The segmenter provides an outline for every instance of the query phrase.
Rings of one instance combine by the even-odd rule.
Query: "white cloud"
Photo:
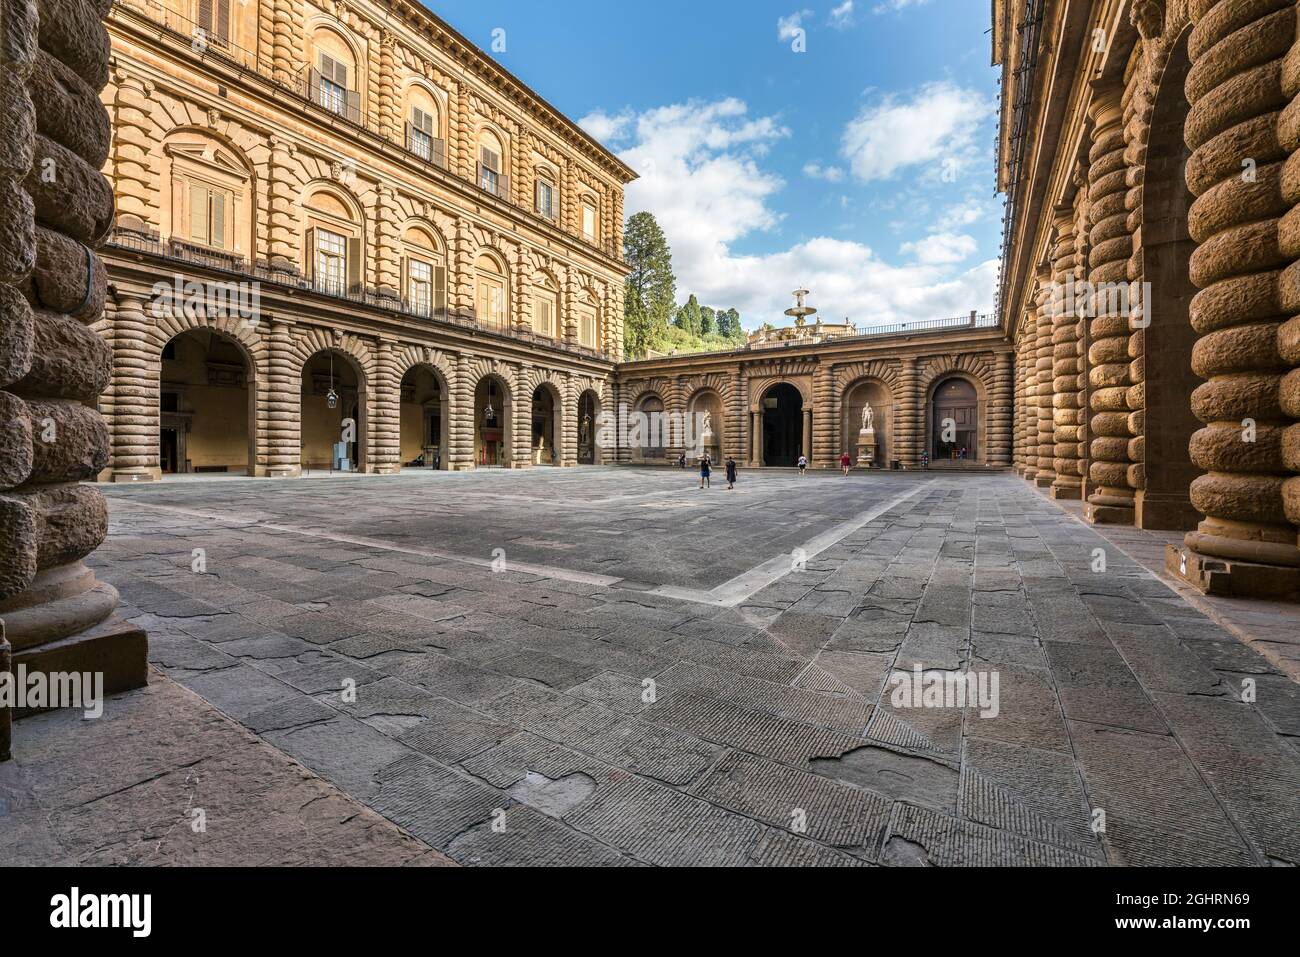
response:
[[[839,30],[847,29],[854,24],[854,0],[845,0],[831,10],[829,23],[832,27]]]
[[[625,214],[648,210],[654,214],[670,242],[680,298],[693,291],[707,305],[738,308],[750,329],[765,321],[784,322],[781,311],[788,306],[792,290],[806,283],[824,318],[851,317],[859,326],[963,315],[973,308],[988,311],[993,303],[997,264],[994,259],[964,268],[952,257],[962,243],[950,243],[948,259],[936,255],[941,246],[923,240],[897,264],[883,260],[866,244],[818,235],[762,255],[736,252],[738,241],[779,227],[782,218],[773,204],[786,183],[761,163],[768,148],[791,134],[776,117],[751,116],[744,101],[731,98],[707,102],[694,101],[655,108],[626,121],[627,144],[618,155],[642,176],[626,189]],[[826,167],[811,163],[824,175]]]
[[[844,177],[844,172],[840,167],[829,165],[822,165],[816,162],[808,162],[802,167],[802,172],[810,178],[823,180],[833,183],[841,182]]]
[[[578,124],[595,139],[604,143],[614,142],[623,138],[626,134],[634,117],[630,111],[625,111],[619,114],[611,115],[601,111],[594,111],[581,119]]]
[[[921,174],[952,179],[980,155],[976,140],[981,127],[995,112],[995,103],[978,92],[944,81],[923,85],[910,99],[902,100],[895,94],[887,94],[863,107],[857,116],[847,125],[842,138],[841,150],[855,177],[865,182],[890,178],[903,169],[920,165],[930,167]]]
[[[874,14],[881,14],[899,11],[909,7],[925,5],[930,0],[883,0],[883,2],[877,4],[873,9]]]
[[[913,255],[918,262],[928,264],[944,264],[957,263],[969,258],[977,249],[977,244],[972,236],[947,232],[939,232],[917,241],[904,242],[899,249],[904,255]]]
[[[812,15],[813,11],[809,9],[804,9],[783,17],[779,17],[777,24],[778,40],[784,42],[794,39],[803,33],[802,24],[803,19]]]

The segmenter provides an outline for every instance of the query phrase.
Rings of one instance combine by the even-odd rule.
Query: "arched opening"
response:
[[[635,403],[633,414],[627,424],[627,437],[630,458],[633,463],[662,463],[666,455],[665,442],[670,441],[665,436],[666,427],[665,406],[661,397],[654,393],[647,393]]]
[[[941,380],[934,389],[931,398],[930,437],[930,464],[980,462],[982,455],[980,429],[980,402],[978,392],[974,384],[961,376],[954,376]]]
[[[303,470],[366,471],[366,409],[364,376],[352,358],[335,350],[323,350],[309,358],[302,370],[300,429],[300,456]]]
[[[1156,97],[1146,156],[1142,215],[1143,267],[1147,293],[1142,302],[1145,323],[1143,356],[1145,401],[1142,434],[1143,488],[1136,493],[1136,526],[1147,529],[1191,530],[1200,518],[1189,500],[1189,486],[1199,473],[1189,457],[1189,441],[1201,424],[1192,413],[1188,397],[1201,382],[1191,371],[1191,355],[1197,337],[1189,318],[1190,304],[1196,290],[1189,277],[1189,258],[1197,246],[1188,233],[1188,217],[1193,197],[1186,185],[1184,173],[1190,154],[1183,135],[1189,108],[1184,85],[1190,65],[1187,49],[1189,28],[1171,51]]]
[[[851,385],[844,394],[842,406],[843,410],[841,444],[837,454],[846,451],[859,466],[887,467],[894,453],[893,395],[890,389],[878,380],[866,379]]]
[[[762,434],[763,466],[790,467],[796,465],[803,448],[803,433],[802,396],[796,387],[787,383],[781,383],[768,388],[762,399]]]
[[[476,388],[474,421],[475,463],[477,467],[505,467],[511,464],[511,405],[509,389],[504,381],[495,375],[482,377]]]
[[[531,462],[537,466],[558,466],[561,461],[562,435],[561,402],[558,395],[551,385],[541,384],[534,391],[531,398]]]
[[[717,463],[722,462],[722,451],[725,445],[724,439],[725,425],[722,397],[712,389],[702,389],[693,395],[688,405],[690,435],[694,442],[694,447],[687,452],[697,455],[702,451],[708,454],[712,462]]]
[[[442,470],[449,469],[448,441],[450,432],[450,413],[449,391],[441,376],[431,366],[415,365],[406,372],[401,382],[400,419],[401,462],[403,467]]]
[[[578,463],[582,465],[601,464],[603,459],[597,442],[597,436],[599,431],[600,399],[593,390],[585,390],[580,396],[578,406]]]
[[[159,466],[163,475],[201,473],[256,474],[256,409],[255,370],[240,343],[211,328],[200,328],[179,333],[162,348],[159,378]]]

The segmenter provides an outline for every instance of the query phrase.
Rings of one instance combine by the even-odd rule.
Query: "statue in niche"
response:
[[[872,407],[867,403],[863,409],[861,428],[862,431],[874,431],[874,414]]]

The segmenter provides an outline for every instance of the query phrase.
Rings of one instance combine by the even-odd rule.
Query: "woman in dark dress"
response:
[[[725,471],[728,490],[734,489],[735,481],[736,483],[737,467],[734,458],[728,457],[725,463]]]

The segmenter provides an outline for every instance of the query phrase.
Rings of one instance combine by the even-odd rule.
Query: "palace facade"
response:
[[[100,330],[113,346],[113,378],[99,404],[112,432],[112,460],[101,477],[119,482],[154,479],[165,473],[222,472],[280,476],[333,467],[388,474],[402,468],[577,463],[577,410],[598,408],[614,361],[623,354],[622,190],[635,173],[421,4],[385,0],[115,0],[107,17],[114,60],[103,98],[112,122],[112,148],[105,170],[117,199],[115,227],[102,251],[113,289]]]
[[[1062,499],[1083,499],[1088,521],[1187,531],[1184,543],[1167,549],[1168,567],[1205,592],[1300,598],[1300,321],[1297,151],[1300,147],[1300,60],[1296,5],[1288,0],[996,0],[992,51],[1003,72],[998,186],[1008,198],[999,310],[1016,347],[1015,466],[1027,478]]]

